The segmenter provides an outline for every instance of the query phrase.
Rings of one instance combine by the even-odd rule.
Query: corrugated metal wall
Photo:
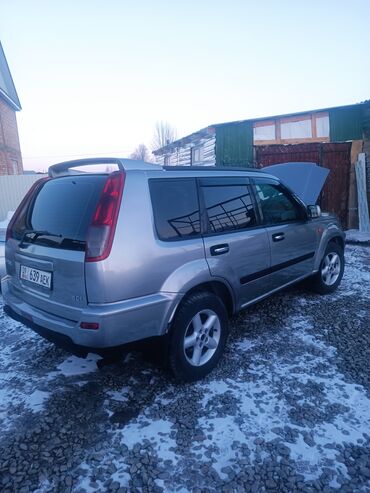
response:
[[[367,196],[368,200],[369,210],[370,212],[370,140],[366,140],[364,141],[363,152],[365,153],[366,159],[366,172],[367,192]]]
[[[253,166],[253,122],[241,122],[239,123],[233,123],[222,125],[216,127],[216,165],[221,166],[234,166],[249,167]]]
[[[39,174],[35,175],[12,175],[0,176],[0,221],[5,219],[8,211],[14,211],[17,207],[33,183],[46,175]]]
[[[361,140],[363,136],[363,108],[360,106],[353,106],[355,107],[343,108],[335,108],[329,111],[330,133],[330,142],[343,142],[353,140]]]

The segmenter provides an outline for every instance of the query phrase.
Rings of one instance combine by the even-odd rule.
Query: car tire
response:
[[[312,277],[311,286],[314,291],[320,294],[328,294],[333,292],[338,288],[343,276],[345,263],[343,250],[337,243],[329,242],[320,264],[319,271]]]
[[[226,344],[228,333],[228,315],[224,304],[220,298],[211,292],[197,292],[190,295],[182,302],[175,315],[169,335],[168,344],[168,360],[170,369],[177,380],[190,382],[203,378],[215,368],[221,358]]]

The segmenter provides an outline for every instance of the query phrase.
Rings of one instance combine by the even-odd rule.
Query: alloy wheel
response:
[[[201,366],[207,363],[212,357],[216,351],[220,342],[221,330],[221,326],[219,318],[213,310],[207,309],[199,311],[192,319],[185,332],[183,347],[185,356],[188,362],[193,366]]]
[[[327,254],[324,259],[322,264],[321,271],[321,276],[324,283],[328,286],[332,286],[337,280],[340,274],[341,266],[341,260],[338,254],[334,252]]]

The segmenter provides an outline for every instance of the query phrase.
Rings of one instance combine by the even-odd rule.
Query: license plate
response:
[[[28,267],[28,266],[21,265],[20,275],[21,279],[28,281],[46,288],[51,289],[52,273]]]

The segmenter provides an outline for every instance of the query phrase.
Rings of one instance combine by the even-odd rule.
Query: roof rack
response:
[[[231,172],[235,171],[250,172],[256,172],[258,173],[263,171],[257,168],[247,167],[240,167],[218,166],[181,166],[173,165],[171,166],[163,166],[163,169],[167,171],[214,171],[214,172],[218,171],[226,172],[230,171]]]

